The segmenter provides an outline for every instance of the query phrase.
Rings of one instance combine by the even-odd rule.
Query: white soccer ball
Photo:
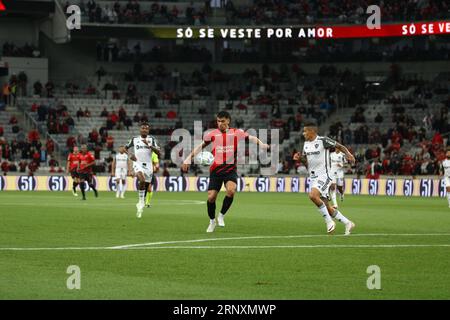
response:
[[[196,162],[202,165],[208,166],[212,164],[214,160],[214,157],[212,153],[208,151],[201,151],[196,157]]]

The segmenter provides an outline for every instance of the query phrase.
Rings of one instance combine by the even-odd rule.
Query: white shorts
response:
[[[133,162],[133,169],[135,174],[139,173],[137,172],[142,172],[145,178],[145,182],[151,183],[152,179],[153,171],[152,165],[151,163],[149,164],[137,162]]]
[[[310,184],[311,188],[314,188],[319,190],[322,197],[323,198],[329,198],[329,189],[332,183],[332,178],[325,174],[326,175],[322,175],[315,177],[311,177],[310,180]]]
[[[332,183],[337,185],[338,186],[343,186],[344,184],[344,173],[342,172],[333,172],[331,173]]]
[[[450,177],[444,177],[445,184],[446,188],[450,187]]]
[[[116,168],[115,171],[115,177],[116,179],[120,179],[125,180],[127,176],[127,169],[125,168]]]

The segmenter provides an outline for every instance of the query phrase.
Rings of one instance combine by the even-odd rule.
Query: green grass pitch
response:
[[[33,192],[2,192],[0,198],[0,299],[450,299],[450,210],[445,199],[356,196],[346,196],[340,210],[357,224],[354,234],[345,238],[343,226],[338,223],[335,236],[326,235],[324,222],[305,194],[275,193],[238,193],[226,219],[226,228],[217,228],[213,234],[206,234],[208,220],[205,203],[206,193],[155,193],[152,208],[145,210],[141,220],[135,217],[137,192],[127,192],[126,199],[116,199],[114,193],[102,192],[97,200],[90,192],[85,202],[67,193]],[[368,273],[366,268],[375,264],[380,268],[381,289],[369,290],[367,286]],[[79,290],[68,290],[66,283],[69,276],[66,269],[71,265],[79,266],[81,274]],[[221,192],[217,205],[219,211],[223,197]]]

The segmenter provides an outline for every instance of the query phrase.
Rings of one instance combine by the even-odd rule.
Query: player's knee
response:
[[[234,197],[234,195],[236,191],[237,190],[227,190],[227,194],[226,192],[227,197],[231,197],[230,198]]]
[[[217,195],[208,195],[208,202],[212,203],[216,202]]]

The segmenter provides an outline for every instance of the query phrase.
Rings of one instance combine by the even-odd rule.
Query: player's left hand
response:
[[[356,161],[354,156],[351,154],[350,153],[347,157],[347,159],[352,165],[355,164]]]
[[[268,144],[262,144],[260,145],[261,149],[265,150],[269,150],[270,149],[270,145]]]

